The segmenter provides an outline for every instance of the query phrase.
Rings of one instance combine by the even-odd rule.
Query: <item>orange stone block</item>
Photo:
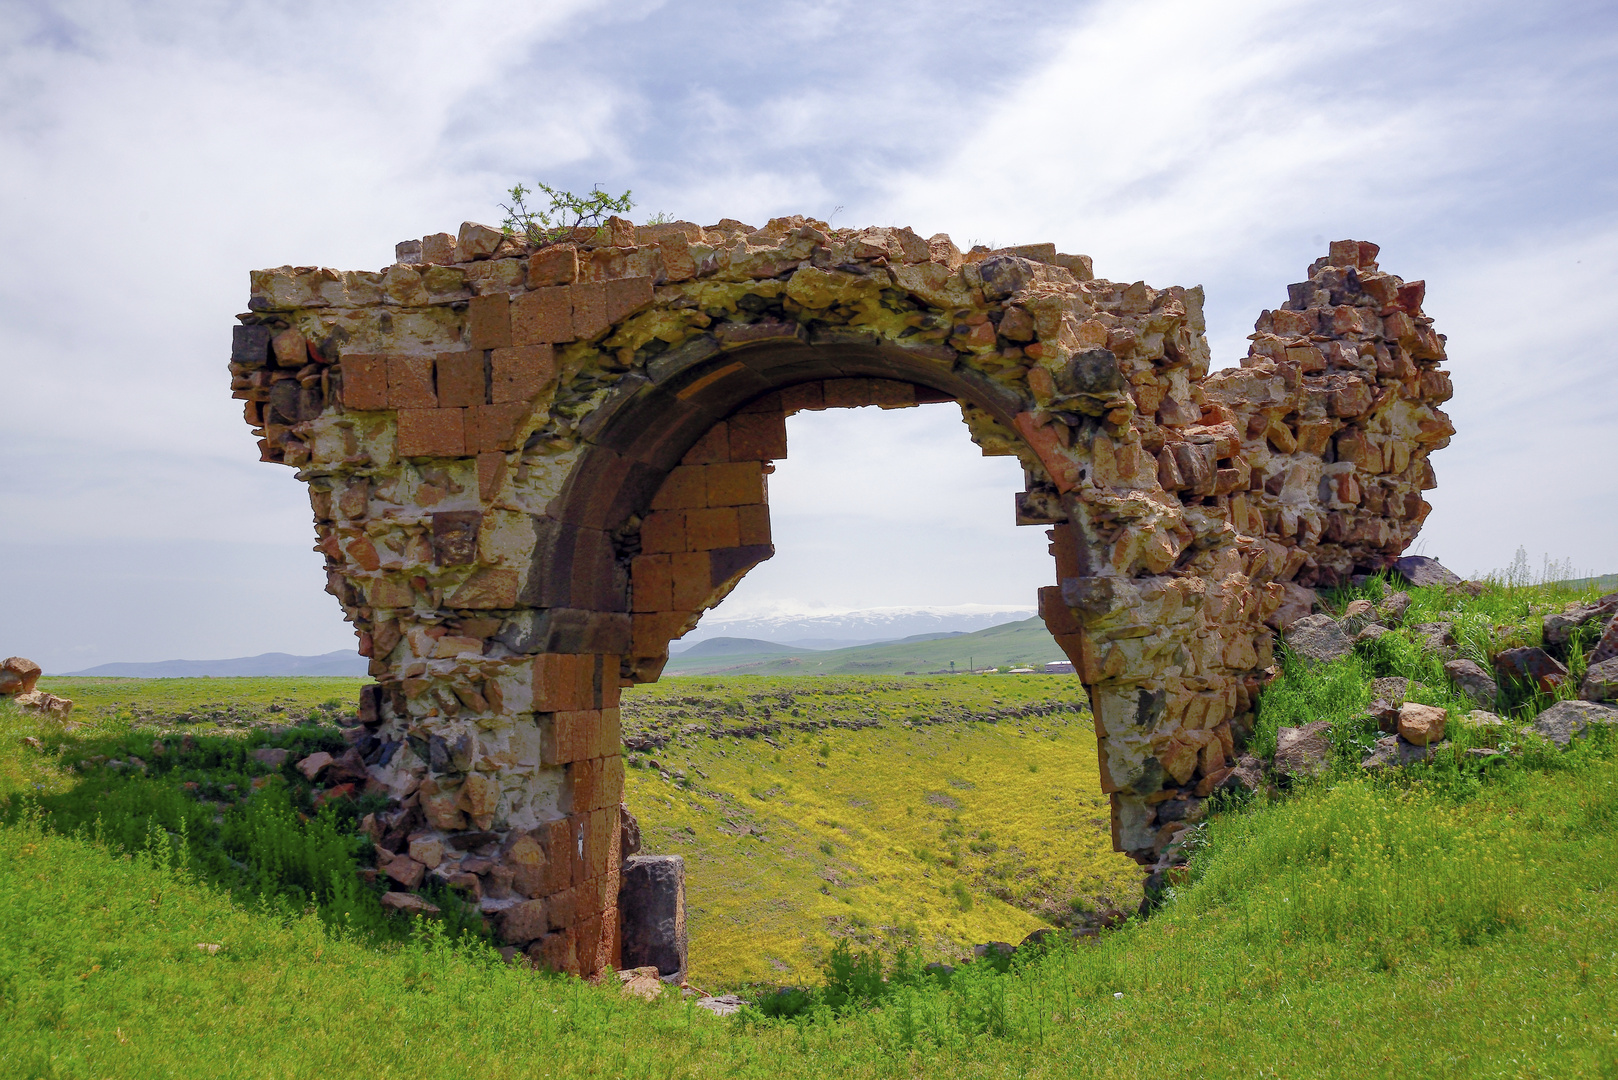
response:
[[[824,408],[857,407],[872,404],[869,379],[828,379],[823,384]]]
[[[492,501],[503,483],[506,467],[506,456],[499,452],[480,452],[478,456],[478,479],[480,500],[485,503]]]
[[[396,409],[436,409],[439,404],[434,386],[434,365],[432,356],[391,355],[387,357],[388,407]]]
[[[894,380],[874,379],[870,381],[871,403],[885,409],[909,407],[916,405],[916,387],[912,384]]]
[[[590,695],[580,691],[580,673],[593,658],[584,654],[552,654],[540,654],[534,658],[532,669],[532,686],[533,710],[540,712],[573,711],[594,707]],[[589,672],[585,671],[584,687],[589,687]]]
[[[398,414],[397,451],[400,457],[458,457],[466,454],[465,410],[453,409],[425,408],[421,409],[400,409]]]
[[[632,610],[636,612],[666,611],[672,608],[672,575],[669,554],[642,554],[634,559],[632,566]]]
[[[511,309],[512,335],[511,345],[520,346],[567,342],[576,339],[571,307],[570,285],[536,289],[518,297]]]
[[[643,521],[641,531],[641,550],[647,554],[677,552],[687,550],[685,512],[680,510],[655,511],[647,515]]]
[[[654,298],[652,277],[633,277],[613,280],[605,283],[605,317],[609,324],[617,323],[636,311],[651,304]]]
[[[729,463],[704,466],[706,477],[706,504],[711,507],[729,507],[765,502],[765,487],[764,476],[760,463],[756,461],[738,461]]]
[[[607,285],[602,283],[570,285],[573,330],[579,340],[589,340],[598,336],[608,329],[612,321],[608,316],[607,299]]]
[[[528,265],[528,284],[531,289],[572,284],[578,273],[577,249],[571,243],[545,248],[530,257]]]
[[[471,298],[468,307],[468,327],[471,349],[478,350],[507,347],[513,345],[510,297],[504,293],[492,293]]]
[[[468,410],[467,433],[468,453],[516,450],[521,440],[521,430],[528,417],[530,409],[528,402],[513,402],[494,405],[480,405]]]
[[[706,466],[682,465],[672,469],[651,501],[651,510],[661,510],[704,507],[706,503]]]
[[[734,416],[730,422],[728,461],[776,460],[787,457],[787,440],[784,416],[778,413],[750,413]]]
[[[385,358],[371,354],[349,354],[342,357],[340,367],[342,378],[341,400],[344,407],[353,410],[380,410],[388,407],[387,365]]]
[[[591,750],[599,745],[600,710],[565,710],[540,715],[539,722],[541,741],[541,763],[547,765],[555,765],[584,760],[592,756]]]
[[[800,411],[819,411],[826,408],[824,397],[823,384],[819,382],[809,382],[785,388],[780,393],[781,409],[785,416]]]
[[[655,657],[665,654],[668,644],[685,620],[687,613],[682,611],[669,611],[652,613],[637,613],[632,616],[632,651],[636,657]]]
[[[493,350],[492,356],[489,399],[492,404],[528,402],[540,394],[556,377],[553,348],[548,344],[525,345]]]
[[[703,465],[730,461],[729,438],[728,433],[729,425],[722,421],[714,426],[682,457],[682,465]]]
[[[486,398],[486,385],[484,355],[481,351],[439,352],[436,361],[436,385],[440,407],[466,407],[484,405]]]
[[[707,551],[693,551],[673,554],[670,559],[672,610],[700,610],[712,591],[711,571],[711,557]]]
[[[687,548],[692,551],[702,551],[739,546],[739,523],[736,507],[720,507],[688,510],[685,514],[685,527]]]
[[[771,530],[768,506],[763,503],[737,507],[739,539],[740,546],[766,545],[771,543]]]

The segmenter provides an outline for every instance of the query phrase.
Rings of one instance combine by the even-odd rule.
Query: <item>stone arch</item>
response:
[[[536,582],[526,598],[541,607],[563,608],[582,598],[597,611],[629,615],[629,644],[625,646],[620,616],[617,631],[600,630],[624,655],[623,676],[631,682],[654,681],[667,657],[667,642],[694,627],[697,616],[723,599],[749,569],[773,555],[764,482],[773,461],[786,457],[785,418],[798,411],[873,405],[887,409],[956,401],[1012,432],[1002,397],[978,383],[881,341],[814,343],[799,329],[772,327],[777,340],[753,340],[729,347],[707,337],[664,359],[647,379],[627,382],[599,412],[600,422],[591,432],[591,448],[575,467],[553,509],[557,537],[548,556],[535,558]],[[699,518],[714,519],[708,540],[695,539]],[[665,602],[649,601],[646,592],[673,593]],[[573,615],[574,626],[587,625],[591,616]],[[552,644],[572,647],[559,635]],[[1004,443],[991,452],[1010,453]]]
[[[400,245],[399,261],[378,274],[287,267],[258,273],[232,349],[232,384],[266,459],[294,466],[308,485],[329,582],[379,680],[362,698],[362,730],[338,769],[393,797],[390,810],[369,821],[385,874],[408,890],[430,873],[478,901],[508,943],[550,967],[590,973],[616,960],[622,762],[617,709],[620,687],[657,677],[669,638],[767,552],[767,535],[715,532],[680,549],[699,573],[662,607],[638,602],[636,572],[655,514],[740,507],[745,497],[696,506],[687,470],[771,461],[775,424],[809,385],[851,404],[956,399],[984,453],[1017,455],[1028,479],[1016,508],[1019,523],[1049,525],[1057,583],[1040,591],[1039,610],[1090,694],[1116,849],[1150,863],[1186,824],[1159,818],[1160,804],[1199,799],[1226,779],[1272,665],[1273,627],[1309,610],[1311,587],[1389,565],[1420,529],[1433,476],[1426,457],[1454,432],[1437,405],[1451,396],[1442,340],[1421,310],[1423,286],[1379,271],[1375,244],[1337,241],[1278,309],[1261,313],[1243,365],[1209,375],[1199,290],[1094,279],[1088,259],[1041,246],[962,253],[944,236],[923,239],[907,229],[834,230],[805,218],[781,218],[757,231],[733,221],[636,227],[624,222],[539,247],[476,225]],[[746,428],[747,456],[724,455],[700,449],[720,424]]]

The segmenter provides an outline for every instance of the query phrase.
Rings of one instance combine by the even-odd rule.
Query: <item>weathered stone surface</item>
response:
[[[1311,777],[1324,772],[1328,765],[1331,752],[1330,722],[1322,720],[1297,727],[1283,727],[1277,731],[1277,748],[1274,765],[1277,774],[1291,778]]]
[[[305,757],[298,762],[296,767],[308,780],[312,781],[335,760],[332,755],[324,751],[318,751]]]
[[[13,656],[0,663],[0,695],[11,695],[24,694],[33,691],[42,671],[39,665],[31,660],[21,657]]]
[[[1560,647],[1568,644],[1574,631],[1588,623],[1612,618],[1618,611],[1618,596],[1604,597],[1595,604],[1573,604],[1560,613],[1545,614],[1542,619],[1544,644],[1550,647]]]
[[[1498,686],[1493,677],[1475,662],[1465,659],[1458,659],[1445,662],[1445,671],[1460,690],[1476,704],[1490,710],[1495,706],[1498,696]]]
[[[1447,712],[1441,708],[1417,703],[1407,702],[1399,708],[1398,736],[1414,746],[1426,746],[1443,740],[1447,721]]]
[[[283,748],[273,747],[261,747],[252,751],[251,756],[257,762],[272,770],[282,768],[289,755],[289,751]]]
[[[665,980],[683,982],[687,966],[687,943],[684,902],[684,864],[681,856],[637,855],[624,861],[618,900],[621,921],[622,953],[624,966],[655,967]]]
[[[1593,665],[1618,657],[1618,614],[1615,614],[1608,622],[1604,631],[1595,648],[1586,655],[1586,663]]]
[[[1495,657],[1495,666],[1502,678],[1513,678],[1527,683],[1544,692],[1551,692],[1567,678],[1568,674],[1566,667],[1543,650],[1536,647],[1521,647],[1503,651]]]
[[[1456,644],[1453,634],[1453,624],[1447,621],[1436,621],[1416,624],[1410,628],[1424,648],[1446,658],[1453,656]]]
[[[1294,654],[1304,661],[1314,663],[1338,660],[1352,653],[1353,639],[1334,618],[1324,614],[1317,614],[1302,619],[1294,623],[1284,636],[1285,643]]]
[[[1437,559],[1423,556],[1406,556],[1398,559],[1393,563],[1393,569],[1413,587],[1446,586],[1455,586],[1462,584],[1462,579],[1444,567]]]
[[[1373,751],[1362,760],[1361,767],[1368,771],[1375,771],[1390,767],[1402,767],[1429,759],[1451,744],[1444,742],[1429,744],[1414,744],[1397,735],[1387,735],[1378,739]]]
[[[1378,604],[1377,609],[1379,617],[1385,624],[1397,626],[1402,623],[1411,603],[1411,598],[1407,592],[1396,591],[1389,594]]]
[[[56,720],[65,720],[72,710],[74,704],[71,700],[36,689],[25,693],[18,694],[14,699],[17,705],[27,711],[43,715]]]
[[[381,902],[385,908],[410,914],[419,914],[433,916],[440,914],[440,909],[424,899],[412,893],[404,892],[389,892],[382,895]]]
[[[1618,657],[1589,666],[1580,688],[1580,698],[1590,701],[1603,701],[1618,700]]]
[[[1583,736],[1591,725],[1609,725],[1618,724],[1618,709],[1587,701],[1560,701],[1540,713],[1531,726],[1533,731],[1559,746],[1567,747],[1574,738]]]

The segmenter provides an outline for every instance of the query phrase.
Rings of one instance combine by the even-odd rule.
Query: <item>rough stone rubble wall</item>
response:
[[[1157,804],[1193,800],[1218,784],[1251,724],[1253,699],[1273,660],[1270,621],[1309,602],[1308,588],[1385,565],[1408,545],[1426,512],[1427,453],[1448,441],[1442,342],[1420,310],[1421,287],[1377,271],[1373,244],[1337,242],[1277,311],[1263,313],[1243,367],[1210,375],[1199,290],[1093,280],[1088,260],[1043,246],[962,253],[943,235],[924,239],[906,229],[832,230],[813,220],[786,217],[757,230],[737,222],[610,227],[543,250],[477,225],[401,245],[400,261],[377,273],[287,267],[253,273],[250,309],[236,329],[231,371],[266,460],[294,465],[308,485],[329,581],[380,681],[361,709],[368,733],[356,751],[395,804],[374,826],[396,882],[434,875],[480,902],[507,941],[548,966],[587,973],[614,961],[622,763],[617,710],[619,687],[658,677],[669,644],[771,551],[764,485],[785,448],[784,416],[803,408],[956,400],[984,453],[1017,455],[1029,481],[1015,503],[1019,523],[1049,525],[1058,584],[1041,592],[1040,610],[1091,693],[1117,848],[1146,860],[1185,824],[1157,821]]]

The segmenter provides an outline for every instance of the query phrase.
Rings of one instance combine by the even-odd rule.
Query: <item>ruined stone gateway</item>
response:
[[[895,228],[841,229],[793,216],[758,229],[735,222],[608,226],[544,248],[475,224],[399,245],[398,262],[377,273],[287,267],[253,273],[250,309],[235,329],[231,376],[266,460],[292,465],[308,486],[329,581],[379,682],[362,699],[363,731],[348,766],[396,800],[373,829],[389,877],[409,885],[433,875],[480,902],[505,940],[550,967],[589,974],[616,960],[622,769],[619,688],[657,678],[676,639],[772,551],[766,477],[787,451],[785,418],[798,410],[956,402],[983,453],[1018,457],[1027,479],[1013,506],[1018,523],[1048,527],[1056,570],[1038,608],[1090,693],[1116,848],[1149,861],[1184,823],[1158,823],[1155,807],[1170,794],[1205,794],[1226,776],[1272,662],[1273,627],[1308,610],[1313,588],[1387,566],[1411,541],[1428,511],[1429,453],[1450,439],[1443,341],[1422,313],[1423,286],[1379,271],[1373,243],[1337,241],[1277,310],[1262,312],[1242,366],[1210,374],[1200,289],[1115,283],[1093,277],[1090,260],[1041,245],[961,253],[949,239]]]

